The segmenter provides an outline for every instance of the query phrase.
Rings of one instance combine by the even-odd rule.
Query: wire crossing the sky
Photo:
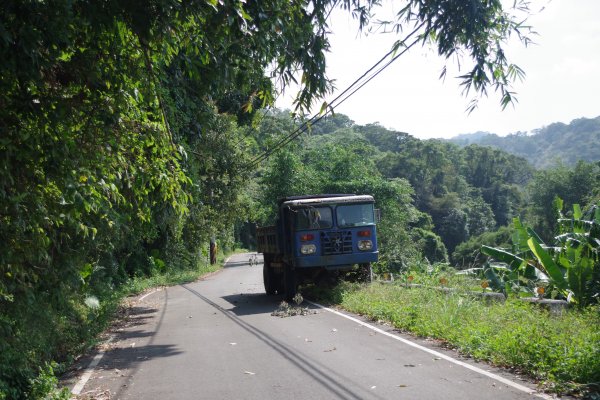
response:
[[[411,33],[406,36],[404,40],[395,44],[393,48],[334,99],[329,103],[324,103],[326,107],[325,111],[322,110],[303,123],[297,128],[283,138],[272,147],[256,157],[248,164],[248,168],[253,168],[277,151],[308,130],[310,126],[318,122],[332,112],[335,108],[339,106],[378,75],[423,38],[417,37],[412,43],[404,48],[401,52],[394,56],[382,66],[374,72],[373,71],[398,49],[399,43],[403,44],[412,36],[419,31],[423,24],[419,24]],[[372,72],[371,76],[367,76]]]

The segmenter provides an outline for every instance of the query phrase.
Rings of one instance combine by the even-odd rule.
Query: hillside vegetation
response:
[[[313,126],[309,134],[272,156],[267,164],[257,171],[249,196],[256,210],[253,214],[258,224],[269,223],[273,213],[274,198],[290,195],[336,192],[374,194],[384,214],[381,233],[382,247],[382,267],[400,270],[410,260],[425,258],[431,262],[448,262],[460,268],[480,266],[486,259],[478,253],[481,245],[506,245],[510,240],[510,225],[516,216],[530,224],[544,238],[550,240],[556,231],[556,212],[552,205],[556,196],[564,199],[564,208],[568,210],[573,204],[592,205],[598,198],[600,183],[600,164],[580,161],[572,168],[563,166],[537,171],[525,159],[491,147],[475,145],[461,146],[441,140],[419,140],[406,133],[391,131],[377,124],[357,125],[348,116],[337,114]],[[285,112],[266,115],[249,135],[249,148],[257,152],[270,146],[273,141],[298,125]]]
[[[559,123],[554,123],[542,128],[534,130],[531,134],[519,132],[502,137],[492,133],[482,132],[460,135],[448,140],[451,142],[463,146],[474,144],[493,147],[524,158],[537,169],[555,166],[560,162],[568,166],[573,166],[580,160],[591,162],[600,161],[600,116],[592,119],[582,118],[573,120],[569,124]]]
[[[345,116],[335,116],[266,159],[260,158],[293,132],[301,122],[284,113],[263,115],[280,91],[299,80],[298,111],[304,111],[331,91],[333,83],[326,75],[325,55],[330,45],[326,15],[339,6],[358,19],[364,31],[381,2],[373,0],[328,0],[200,1],[152,0],[148,2],[76,0],[34,1],[6,0],[0,15],[0,340],[0,399],[47,398],[50,377],[93,343],[119,297],[137,279],[199,269],[204,264],[209,243],[216,240],[220,248],[233,247],[255,223],[269,223],[277,196],[324,192],[373,193],[385,217],[380,226],[381,269],[401,269],[416,261],[447,261],[465,266],[480,260],[459,246],[508,223],[514,215],[524,215],[550,237],[556,220],[547,207],[557,193],[568,207],[575,202],[588,205],[597,195],[599,166],[585,162],[542,173],[534,171],[523,158],[482,146],[461,147],[438,141],[423,141],[375,125],[357,126]],[[410,0],[387,28],[398,33],[398,47],[414,27],[414,45],[431,45],[442,56],[465,55],[462,79],[469,95],[485,94],[493,85],[503,107],[513,102],[511,83],[523,72],[508,60],[502,47],[513,33],[526,44],[528,28],[499,2],[473,1],[465,8],[444,0]],[[516,1],[513,6],[527,14],[527,1]],[[487,241],[493,246],[501,239],[499,235]]]

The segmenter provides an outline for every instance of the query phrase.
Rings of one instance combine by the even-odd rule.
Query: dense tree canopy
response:
[[[354,192],[361,187],[369,193],[374,193],[374,187],[357,186],[353,182],[364,181],[369,174],[376,180],[383,178],[390,184],[399,180],[410,183],[411,199],[404,198],[404,206],[411,217],[397,218],[406,222],[395,227],[394,233],[412,238],[411,244],[402,243],[397,248],[390,243],[382,248],[383,255],[388,252],[398,255],[393,260],[424,257],[431,261],[443,261],[451,254],[450,262],[465,268],[474,264],[479,265],[487,259],[477,251],[482,244],[493,246],[506,245],[509,235],[507,227],[515,217],[524,217],[542,236],[551,238],[555,232],[556,212],[552,205],[555,196],[564,197],[566,206],[570,208],[573,204],[590,205],[597,200],[600,175],[596,164],[581,162],[573,169],[564,166],[536,172],[524,159],[493,148],[471,145],[463,148],[440,140],[421,141],[405,133],[392,131],[375,124],[357,125],[344,115],[338,114],[325,118],[322,125],[289,152],[275,158],[265,171],[263,204],[273,204],[273,197],[306,192],[315,193],[337,189],[343,192]],[[276,118],[263,118],[263,124],[271,128],[275,123],[269,119],[280,121],[279,126],[290,126],[294,123],[282,113]],[[382,230],[383,242],[391,231]],[[260,215],[275,214],[271,210]],[[260,126],[258,136],[263,134]]]
[[[530,132],[517,132],[503,137],[490,133],[481,132],[474,134],[464,134],[449,140],[460,145],[477,144],[481,146],[490,146],[524,158],[536,168],[552,168],[560,162],[570,167],[575,166],[578,161],[594,162],[600,159],[600,117],[590,119],[586,118],[575,119],[568,124],[557,122]]]
[[[248,160],[276,142],[282,127],[271,120],[273,135],[252,136],[250,127],[257,110],[271,104],[279,87],[298,81],[301,87],[297,99],[297,108],[305,110],[331,89],[324,59],[329,46],[327,18],[333,6],[345,8],[359,19],[361,29],[366,29],[380,3],[373,0],[314,1],[296,0],[239,1],[235,0],[183,2],[174,0],[128,1],[65,0],[45,1],[6,0],[0,14],[0,350],[0,392],[9,397],[26,397],[39,363],[57,358],[68,337],[74,347],[86,333],[83,314],[84,299],[115,287],[135,275],[154,273],[153,269],[196,266],[203,246],[212,236],[231,241],[232,224],[260,208],[254,195],[242,192],[250,174]],[[410,1],[387,26],[400,35],[415,29],[417,43],[433,45],[446,58],[462,52],[475,63],[463,77],[465,86],[483,94],[491,86],[500,92],[502,105],[511,101],[510,83],[521,72],[504,58],[503,41],[522,28],[498,0],[477,0],[465,9],[461,2]],[[374,192],[403,225],[420,219],[409,205],[412,190],[406,180],[395,178],[390,185],[382,174],[364,178],[363,169],[373,169],[373,162],[351,163],[358,154],[363,161],[374,153],[370,146],[360,143],[346,150],[331,143],[325,150],[298,154],[282,153],[263,174],[265,182],[280,178],[282,187],[274,185],[271,196],[296,191],[343,189]],[[307,161],[324,166],[324,175],[301,167]],[[395,242],[406,243],[406,230],[400,230]],[[326,186],[342,175],[348,178],[338,186]],[[32,344],[28,337],[44,338]],[[410,43],[398,42],[398,49]],[[349,120],[338,127],[350,127]]]

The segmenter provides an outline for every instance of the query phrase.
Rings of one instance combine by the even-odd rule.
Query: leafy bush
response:
[[[460,269],[482,267],[487,260],[487,257],[481,253],[481,249],[482,245],[493,247],[501,247],[503,248],[509,245],[512,229],[504,226],[493,232],[487,232],[477,236],[469,238],[469,240],[458,245],[452,255],[452,261],[455,266]]]
[[[506,264],[508,273],[504,274],[504,284],[492,268],[488,266],[486,272],[495,288],[504,288],[510,285],[518,287],[532,283],[545,286],[543,293],[548,291],[554,297],[564,298],[581,307],[600,300],[599,282],[600,272],[600,206],[593,206],[584,214],[576,203],[573,207],[572,218],[566,218],[559,210],[559,235],[555,237],[555,246],[547,246],[533,230],[522,225],[518,219],[514,219],[513,252],[508,252],[502,249],[483,246],[482,252]],[[557,209],[562,210],[562,201],[557,199]]]

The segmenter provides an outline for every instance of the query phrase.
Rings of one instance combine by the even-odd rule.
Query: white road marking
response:
[[[84,373],[80,379],[70,392],[75,395],[79,395],[83,389],[85,385],[90,378],[93,373],[95,368],[99,363],[103,357],[105,352],[104,350],[100,350],[95,356],[86,369]],[[143,301],[147,297],[163,289],[157,289],[146,294],[139,299],[138,302]],[[110,343],[114,338],[112,335],[105,343],[106,344]],[[225,265],[232,256],[230,256],[224,262]]]
[[[87,382],[90,378],[95,368],[99,363],[104,356],[105,350],[101,349],[95,356],[88,366],[83,374],[80,379],[70,392],[75,395],[79,395]],[[114,338],[112,335],[104,344],[109,344]]]
[[[360,325],[368,328],[376,332],[394,339],[435,356],[483,375],[500,382],[506,385],[531,395],[534,395],[543,399],[548,400],[554,399],[553,397],[542,393],[540,393],[535,390],[517,383],[498,375],[453,358],[444,354],[428,348],[374,326],[358,319],[311,301],[305,300],[308,303],[354,322]]]
[[[141,297],[138,301],[139,302],[143,301],[144,299],[152,294],[153,294],[163,289],[157,289],[155,290],[154,290],[148,293]]]

